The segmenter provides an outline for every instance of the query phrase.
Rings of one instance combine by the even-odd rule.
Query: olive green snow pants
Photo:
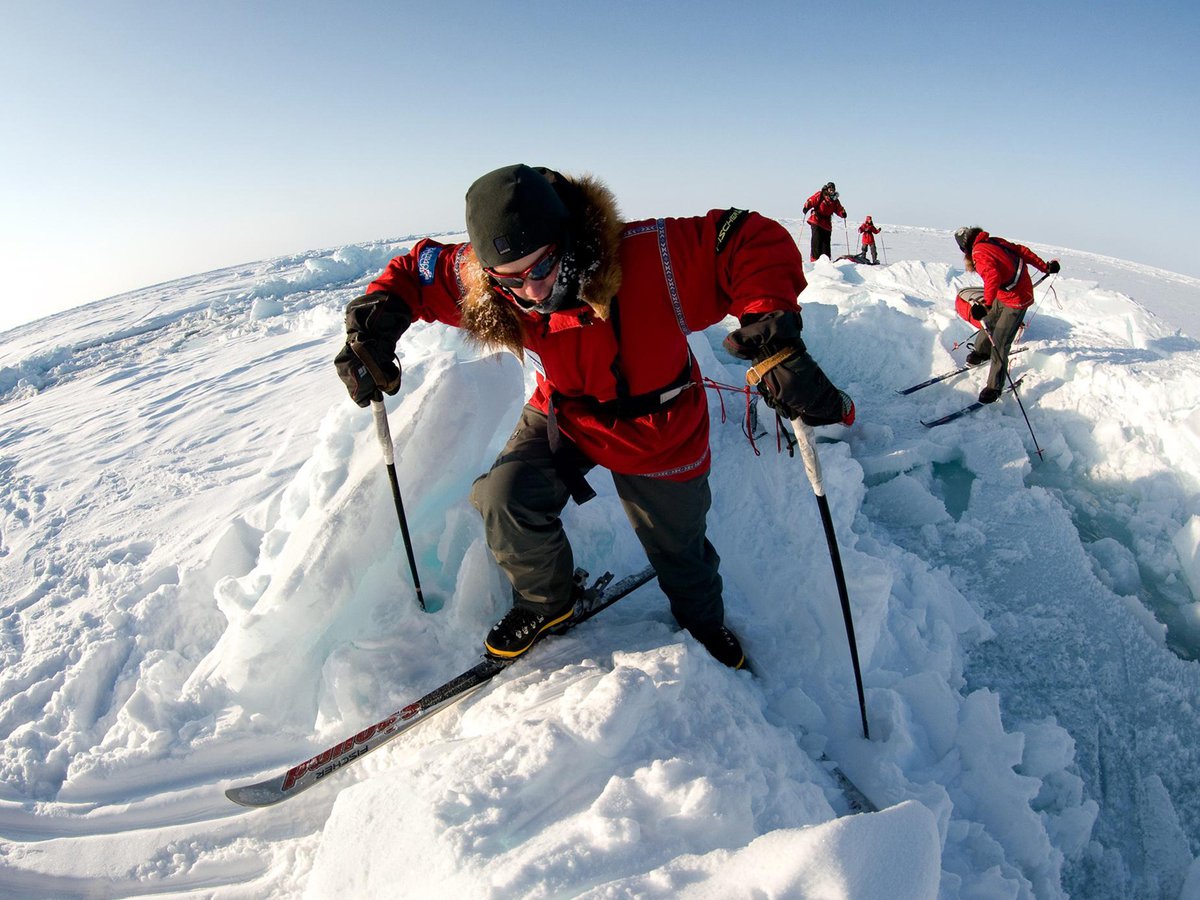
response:
[[[547,416],[526,404],[516,429],[488,472],[474,482],[470,500],[483,516],[487,545],[514,588],[515,602],[537,609],[560,609],[571,596],[574,567],[573,552],[559,517],[571,496],[558,468],[565,463],[576,466],[580,472],[587,472],[595,465],[565,439],[559,464],[552,459],[547,432]],[[626,514],[653,567],[678,623],[685,628],[706,630],[723,623],[722,581],[718,571],[719,555],[706,537],[706,516],[712,502],[707,474],[682,482],[649,477],[612,473],[614,484]]]
[[[1013,309],[995,300],[982,324],[986,327],[978,332],[974,340],[975,352],[991,355],[991,365],[986,384],[988,388],[1003,390],[1006,384],[1011,346],[1018,333],[1026,313],[1026,309]],[[964,288],[958,293],[969,303],[982,302],[983,288]]]

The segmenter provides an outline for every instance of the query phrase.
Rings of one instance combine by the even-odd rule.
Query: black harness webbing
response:
[[[597,495],[588,483],[583,472],[566,457],[562,450],[564,438],[557,425],[557,406],[561,402],[582,404],[594,414],[620,419],[638,418],[667,408],[688,388],[695,384],[692,377],[693,358],[689,347],[684,367],[675,378],[665,386],[640,394],[630,394],[628,385],[620,366],[620,324],[619,305],[615,296],[610,303],[609,317],[618,349],[610,368],[616,383],[617,398],[604,402],[589,396],[568,397],[557,392],[552,393],[548,407],[547,435],[555,468],[577,504],[581,504]]]
[[[985,242],[997,247],[1003,251],[1012,261],[1014,268],[1014,273],[1011,280],[1007,283],[1001,285],[1001,289],[1012,292],[1016,288],[1020,281],[1022,275],[1026,269],[1026,263],[1015,251],[1004,242],[998,239],[992,238],[988,238]]]

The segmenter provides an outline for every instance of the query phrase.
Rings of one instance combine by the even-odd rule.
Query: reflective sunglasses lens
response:
[[[554,267],[558,264],[559,258],[556,252],[553,249],[528,271],[526,278],[529,280],[542,280],[549,276]]]
[[[485,269],[485,271],[497,285],[510,289],[518,289],[524,287],[526,280],[540,281],[549,276],[554,267],[558,264],[559,258],[556,246],[551,245],[545,254],[531,266],[519,274],[499,274],[490,269]]]

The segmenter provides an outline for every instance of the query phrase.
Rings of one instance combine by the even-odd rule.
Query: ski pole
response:
[[[1022,332],[1033,320],[1041,309],[1037,306],[1027,320],[1022,323],[1021,328]],[[1032,283],[1031,287],[1031,291],[1039,285],[1049,277],[1050,277],[1050,273],[1046,272],[1037,281]],[[1052,290],[1052,288],[1048,288],[1047,294]],[[1045,294],[1042,299],[1045,300]]]
[[[1018,392],[1016,383],[1012,380],[1010,369],[1005,359],[1005,373],[1010,389],[1015,397],[1031,435],[1039,459],[1044,461],[1043,450],[1040,446]],[[994,350],[997,345],[985,319],[980,323]]]
[[[1050,278],[1052,273],[1046,271],[1038,280],[1032,284],[1031,289],[1035,288],[1048,278]],[[1053,292],[1053,286],[1049,285],[1046,292],[1043,295],[1043,300],[1045,300],[1046,296]],[[1059,305],[1061,309],[1061,304],[1059,304]]]
[[[426,605],[419,579],[416,563],[406,518],[403,507],[394,461],[394,450],[386,410],[382,399],[373,399],[372,404],[377,436],[380,443],[390,483],[418,602],[422,611],[427,611]]]
[[[849,241],[848,223],[846,218],[843,218],[845,237],[847,248],[847,253],[852,255],[853,251],[851,249]]]
[[[843,614],[854,672],[864,738],[870,740],[862,677],[850,603],[830,510],[824,490],[822,472],[814,444],[811,428],[798,417],[791,420],[806,472],[817,501],[828,545]]]
[[[879,242],[884,264],[888,265],[886,250],[886,248],[881,236],[882,231],[879,235],[876,236]]]

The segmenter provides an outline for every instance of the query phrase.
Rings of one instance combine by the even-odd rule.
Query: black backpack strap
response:
[[[619,296],[613,296],[610,302],[609,311],[609,319],[614,336],[617,349],[610,367],[615,380],[618,400],[629,396],[629,388],[620,366],[620,346],[621,342],[620,323],[620,311]]]
[[[599,401],[592,398],[580,398],[596,412],[620,419],[637,418],[664,409],[672,402],[692,383],[692,371],[693,359],[689,346],[684,367],[668,384],[652,391],[636,395],[630,393],[629,385],[620,368],[620,306],[617,297],[612,297],[609,309],[609,320],[612,326],[618,349],[610,367],[616,383],[617,398],[610,401]]]
[[[1009,282],[1001,285],[1001,289],[1008,291],[1014,291],[1027,267],[1023,258],[1010,246],[1005,242],[999,239],[989,237],[985,242],[997,247],[1003,251],[1012,261],[1014,269],[1014,274]]]
[[[730,208],[722,216],[718,223],[716,242],[716,251],[718,255],[723,251],[733,236],[744,223],[748,217],[749,211],[744,209]]]

